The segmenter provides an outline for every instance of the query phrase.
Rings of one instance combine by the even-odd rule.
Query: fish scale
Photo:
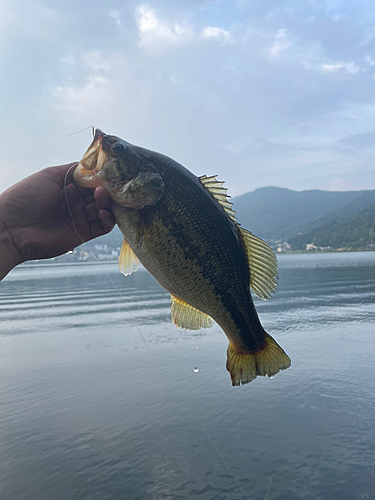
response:
[[[156,206],[147,208],[154,214],[146,230],[144,242],[139,248],[135,245],[133,249],[138,258],[163,287],[189,304],[211,316],[223,329],[229,338],[239,343],[245,348],[256,350],[263,342],[264,335],[250,295],[249,286],[249,272],[246,258],[237,234],[237,229],[233,222],[227,218],[222,209],[201,185],[186,179],[184,172],[167,165],[161,173],[166,186],[166,193]],[[169,241],[172,236],[175,240],[180,252],[169,252],[167,263],[160,267],[159,263],[166,250],[164,241]],[[190,251],[189,241],[195,242],[202,255],[199,260]],[[166,238],[158,239],[158,235],[163,230],[167,231]],[[167,191],[171,180],[175,181],[173,190]],[[128,214],[118,215],[122,223]],[[186,209],[192,198],[194,202]],[[175,229],[180,226],[181,231]]]
[[[247,384],[259,375],[271,376],[290,366],[290,359],[272,337],[265,332],[258,318],[250,292],[250,286],[260,298],[267,300],[275,289],[277,281],[277,263],[272,250],[262,241],[244,229],[237,223],[227,191],[215,176],[199,178],[169,157],[130,144],[115,136],[111,136],[97,130],[93,142],[83,157],[75,172],[76,183],[85,186],[103,184],[114,201],[112,210],[124,238],[120,258],[120,268],[124,274],[129,274],[136,269],[139,261],[171,295],[171,308],[172,320],[178,327],[188,329],[206,328],[216,321],[229,339],[227,366],[233,385]],[[138,189],[133,189],[132,199],[127,194],[136,183]]]

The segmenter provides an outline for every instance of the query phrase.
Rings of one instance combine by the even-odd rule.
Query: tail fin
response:
[[[284,351],[271,336],[266,333],[265,338],[266,346],[260,351],[253,354],[237,354],[232,344],[229,344],[227,354],[227,361],[226,368],[230,373],[233,387],[248,383],[255,379],[258,375],[272,377],[281,370],[288,368],[291,364],[291,360]]]

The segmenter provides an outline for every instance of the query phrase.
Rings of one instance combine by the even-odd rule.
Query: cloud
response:
[[[334,62],[336,63],[322,64],[321,66],[321,70],[322,68],[323,72],[330,73],[338,72],[338,71],[342,70],[347,73],[351,74],[355,74],[360,70],[359,66],[356,66],[354,62],[344,63],[346,62]]]
[[[87,67],[90,70],[96,71],[109,72],[113,63],[114,58],[116,58],[116,54],[113,54],[109,57],[104,57],[101,50],[95,50],[93,51],[89,51],[82,54],[82,60],[83,66]]]
[[[355,134],[351,134],[338,140],[339,145],[348,146],[357,149],[361,149],[375,147],[375,131],[371,131],[362,133]]]
[[[277,56],[282,52],[289,48],[292,44],[292,42],[288,39],[286,29],[279,29],[275,37],[275,41],[273,45],[269,50],[269,53],[273,56]]]
[[[60,59],[70,74],[68,84],[56,86],[53,92],[53,105],[56,109],[63,110],[69,113],[71,118],[84,115],[96,108],[96,109],[111,106],[115,97],[112,85],[113,75],[117,65],[123,65],[122,57],[116,52],[105,57],[101,50],[85,51],[78,55],[70,54]]]
[[[61,62],[69,66],[75,66],[77,64],[76,61],[75,57],[71,54],[70,54],[66,56],[61,58]]]
[[[53,94],[61,103],[56,106],[66,110],[68,112],[79,113],[86,108],[91,107],[89,108],[95,107],[99,108],[108,103],[108,95],[106,91],[108,79],[98,75],[92,75],[88,76],[84,85],[80,87],[68,86],[63,87],[58,85]]]
[[[187,44],[196,44],[203,40],[219,42],[224,45],[231,40],[232,36],[230,30],[215,26],[204,26],[200,33],[185,19],[179,22],[173,22],[169,20],[161,20],[159,16],[155,10],[146,5],[142,5],[136,9],[136,20],[139,33],[139,47],[150,52],[164,51],[168,49],[181,47]]]
[[[119,12],[115,10],[111,10],[108,15],[109,15],[109,17],[113,19],[117,25],[117,26],[121,26],[122,25],[121,21],[121,17]]]
[[[11,45],[13,41],[22,38],[28,38],[42,40],[54,40],[57,36],[58,27],[61,22],[61,16],[58,11],[48,7],[38,2],[29,2],[25,3],[7,0],[0,0],[0,49],[5,49]]]
[[[216,40],[221,41],[225,43],[229,41],[231,37],[230,31],[222,28],[216,27],[204,27],[202,31],[202,37],[204,38]]]
[[[84,74],[84,82],[78,85],[70,84],[63,86],[57,86],[53,93],[55,99],[54,106],[71,114],[76,115],[83,115],[94,108],[100,109],[101,108],[111,106],[114,95],[111,86],[111,78],[110,74],[118,59],[118,55],[115,53],[105,58],[99,49],[82,53],[78,62],[75,57],[69,55],[61,60],[68,66],[73,66]]]
[[[139,45],[142,49],[146,49],[150,51],[155,51],[162,50],[169,47],[176,47],[185,43],[192,39],[194,35],[193,29],[186,21],[181,23],[175,23],[164,21],[160,21],[155,11],[146,5],[141,5],[136,12],[136,19],[139,32]]]
[[[54,91],[55,103],[65,120],[76,123],[78,129],[91,123],[134,142],[170,155],[198,174],[211,173],[210,164],[225,179],[228,165],[236,165],[230,174],[234,186],[233,195],[242,189],[244,172],[252,171],[251,183],[255,186],[264,185],[270,177],[281,184],[291,177],[293,188],[303,187],[303,175],[316,185],[331,161],[336,161],[337,150],[336,137],[330,140],[332,125],[343,116],[340,104],[357,98],[347,80],[327,79],[327,75],[336,73],[363,78],[365,74],[358,70],[364,59],[347,62],[331,58],[319,41],[296,37],[291,29],[256,26],[250,23],[234,24],[218,19],[213,23],[182,15],[178,12],[169,15],[165,10],[140,4],[134,14],[138,52],[128,47],[113,52],[93,50],[74,55],[76,63],[66,84],[58,86]],[[313,162],[314,174],[306,174]],[[115,17],[121,20],[126,18],[119,12]],[[324,122],[331,123],[324,129]]]
[[[231,195],[272,183],[296,189],[318,187],[326,179],[346,179],[361,188],[361,181],[375,185],[371,145],[373,124],[375,109],[375,67],[372,7],[369,2],[345,2],[280,0],[277,5],[271,0],[261,2],[188,0],[173,3],[160,0],[108,3],[96,0],[78,2],[9,0],[0,0],[4,58],[0,58],[2,110],[0,164],[11,166],[2,186],[43,165],[78,158],[87,145],[80,135],[63,140],[69,134],[93,124],[137,144],[166,153],[198,174],[217,173],[232,186]],[[11,145],[19,135],[33,155]]]
[[[364,58],[365,63],[369,66],[371,66],[369,67],[375,66],[375,61],[370,55],[366,55]]]

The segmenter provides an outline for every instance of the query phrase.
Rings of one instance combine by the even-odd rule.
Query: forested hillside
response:
[[[324,225],[304,234],[300,234],[288,240],[293,250],[302,250],[306,249],[306,245],[310,243],[317,247],[325,247],[329,246],[333,249],[349,249],[356,250],[360,248],[365,248],[375,244],[375,203],[363,210],[355,216],[339,222],[335,221]]]
[[[275,187],[265,187],[232,199],[240,224],[263,239],[270,240],[287,239],[298,232],[305,232],[312,229],[311,224],[318,222],[318,226],[339,218],[340,211],[346,217],[353,215],[366,206],[375,202],[375,191],[332,192],[315,190],[299,192]],[[330,215],[334,218],[326,220]]]

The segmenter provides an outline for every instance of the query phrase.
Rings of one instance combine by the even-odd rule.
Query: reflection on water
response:
[[[375,498],[374,362],[375,342],[375,253],[295,255],[279,257],[280,277],[278,290],[269,304],[255,300],[263,324],[292,357],[292,367],[271,380],[259,378],[247,386],[232,388],[225,366],[227,339],[217,326],[199,332],[179,331],[170,322],[170,297],[144,270],[124,279],[115,264],[98,264],[19,267],[0,284],[1,331],[0,336],[0,499],[132,499],[298,500]]]

